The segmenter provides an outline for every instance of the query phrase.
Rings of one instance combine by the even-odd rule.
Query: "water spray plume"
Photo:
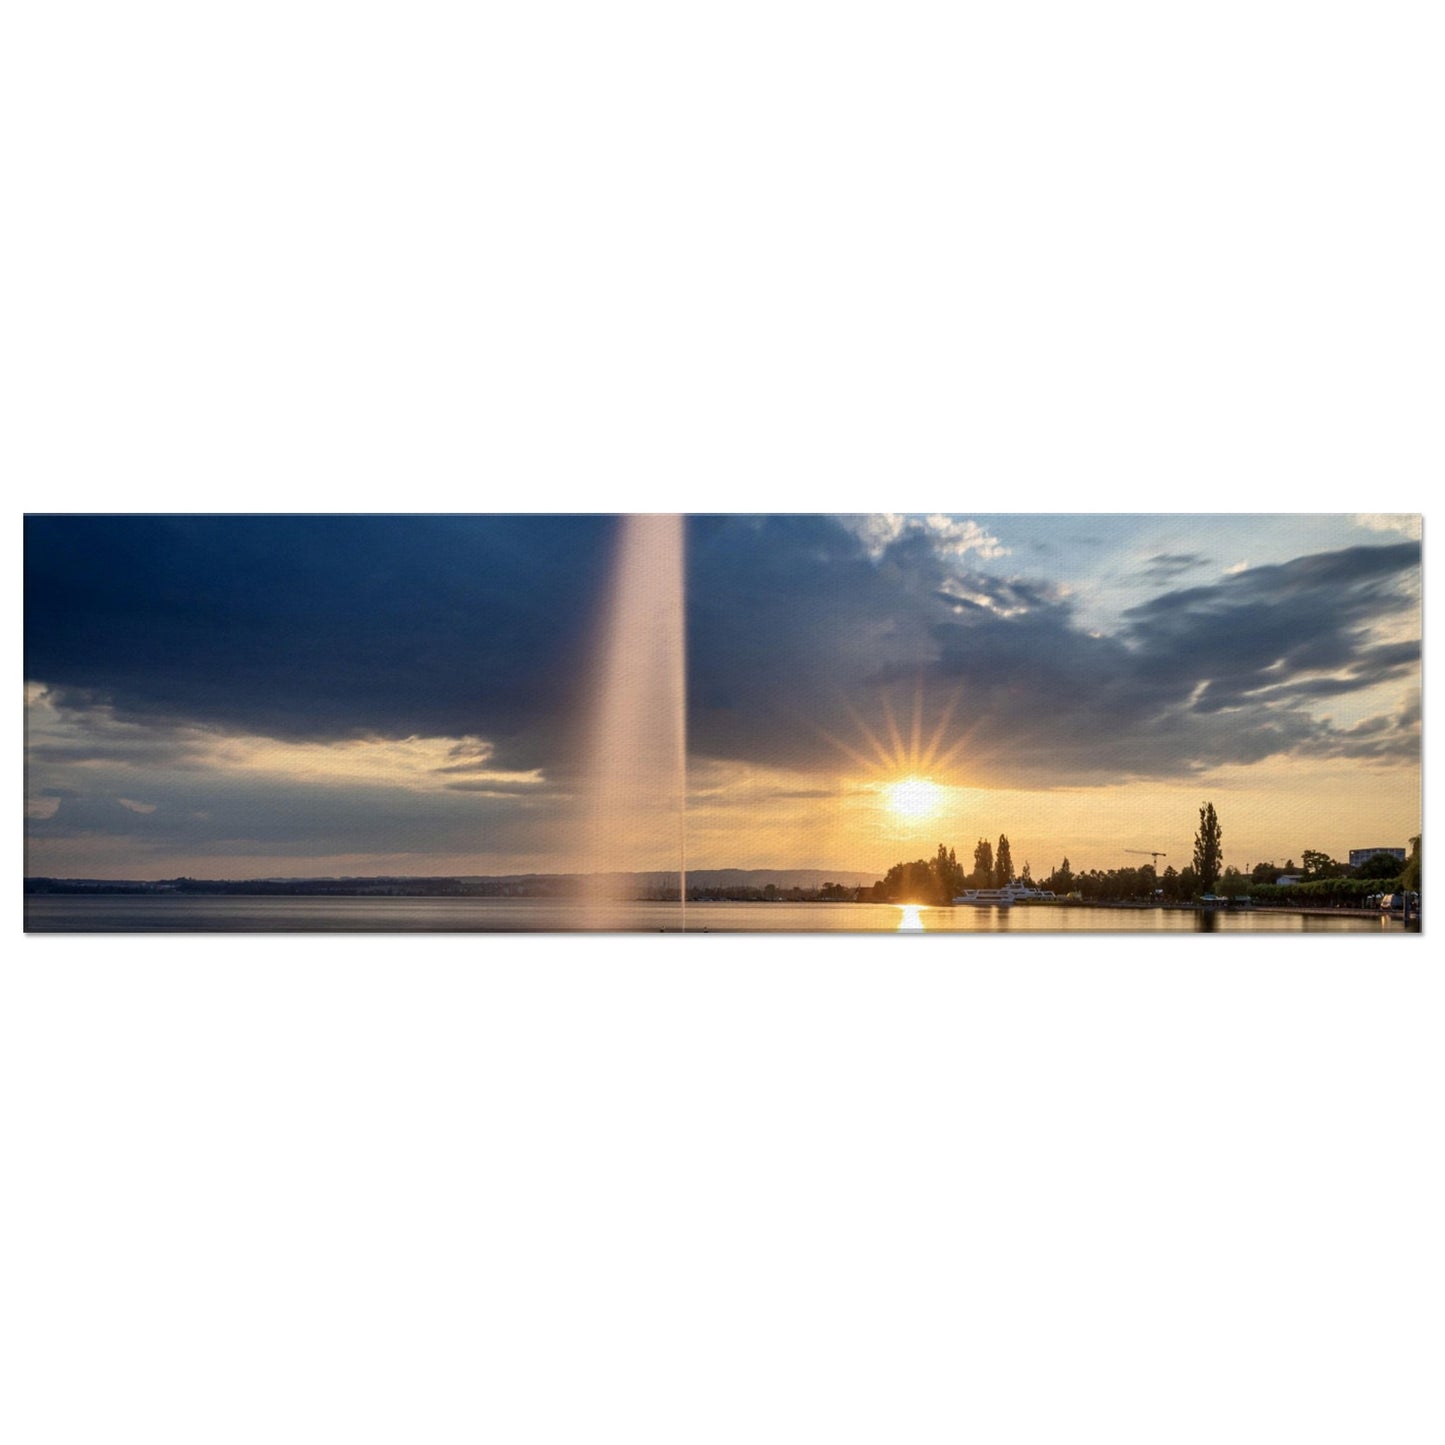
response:
[[[626,872],[677,872],[681,927],[686,922],[686,702],[685,687],[684,518],[676,515],[630,515],[621,519],[601,633],[600,664],[584,780],[585,807],[584,840],[589,927],[605,928],[617,918],[630,886],[614,876]]]

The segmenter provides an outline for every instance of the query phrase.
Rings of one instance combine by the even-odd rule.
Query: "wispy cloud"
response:
[[[1372,531],[1398,533],[1411,540],[1420,541],[1422,536],[1422,518],[1420,514],[1354,514],[1353,519],[1358,525]]]
[[[1141,574],[1142,579],[1147,583],[1160,584],[1172,582],[1187,572],[1198,569],[1206,564],[1207,559],[1200,553],[1172,554],[1154,554],[1145,561]]]

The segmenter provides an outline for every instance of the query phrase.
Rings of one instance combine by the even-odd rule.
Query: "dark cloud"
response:
[[[1162,593],[1126,611],[1109,631],[1088,630],[1056,583],[979,562],[926,527],[911,527],[871,553],[855,528],[825,516],[695,517],[689,522],[689,741],[695,757],[781,765],[812,772],[851,771],[870,733],[890,750],[919,734],[989,781],[1042,784],[1182,772],[1287,753],[1386,760],[1418,747],[1418,723],[1400,712],[1377,726],[1336,727],[1324,719],[1333,700],[1415,675],[1419,643],[1381,640],[1375,629],[1392,618],[1407,633],[1418,610],[1419,543],[1350,547]],[[159,728],[184,724],[290,739],[455,737],[430,798],[502,809],[527,796],[527,787],[488,774],[541,767],[558,780],[589,691],[614,518],[526,517],[48,517],[26,519],[26,674],[50,687],[54,705],[77,715],[106,700],[113,724],[95,735],[40,740],[30,759],[182,767],[195,762],[181,733],[168,740]],[[1200,553],[1157,553],[1148,564],[1178,578],[1201,564]],[[182,801],[142,820],[121,807],[126,828],[164,827]],[[248,838],[281,836],[287,824],[258,812]],[[77,814],[69,799],[46,826],[68,827]]]
[[[1303,557],[1284,564],[1251,569],[1208,586],[1167,593],[1124,611],[1125,633],[1143,669],[1159,680],[1204,681],[1232,700],[1253,691],[1288,682],[1304,674],[1348,669],[1364,662],[1368,627],[1417,604],[1415,595],[1404,583],[1419,570],[1420,544],[1409,542],[1393,546],[1361,547]]]
[[[121,718],[179,718],[283,738],[489,734],[509,742],[524,766],[553,720],[573,713],[585,669],[588,625],[594,613],[615,522],[603,517],[188,516],[184,517],[31,517],[26,519],[25,654],[27,676],[50,684],[62,706],[110,700]]]
[[[856,556],[831,557],[805,530],[761,525],[704,572],[708,626],[694,629],[694,737],[713,756],[772,757],[800,767],[838,767],[841,747],[867,755],[869,733],[896,757],[913,746],[915,708],[924,744],[947,712],[942,745],[963,744],[957,759],[982,778],[1019,783],[1171,775],[1290,753],[1384,759],[1386,732],[1406,757],[1412,744],[1395,723],[1369,734],[1336,728],[1306,705],[1413,675],[1419,643],[1376,643],[1374,626],[1418,608],[1419,547],[1416,543],[1348,549],[1230,575],[1210,585],[1166,592],[1126,612],[1114,633],[1098,635],[1079,626],[1069,599],[1048,583],[971,571],[915,534],[904,535],[872,566]],[[775,579],[795,578],[792,592]]]
[[[1299,681],[1258,685],[1258,674],[1252,681],[1257,685],[1230,686],[1215,682],[1209,683],[1194,705],[1197,711],[1212,711],[1246,702],[1271,703],[1289,699],[1321,698],[1339,696],[1381,683],[1414,675],[1418,672],[1420,649],[1419,641],[1366,648],[1346,664],[1339,675],[1315,676]],[[1264,676],[1268,680],[1272,674],[1267,670]]]

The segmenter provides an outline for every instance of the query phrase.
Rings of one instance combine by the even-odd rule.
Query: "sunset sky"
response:
[[[814,867],[878,876],[897,860],[1008,833],[1015,862],[1044,875],[1067,855],[1075,869],[1146,861],[1123,850],[1161,850],[1183,867],[1203,800],[1217,805],[1228,864],[1405,844],[1420,828],[1420,520],[1401,515],[960,515],[698,516],[687,519],[688,854],[692,867]],[[576,867],[579,772],[593,715],[616,518],[537,516],[28,517],[25,528],[27,874],[135,878],[566,871]],[[671,842],[617,865],[669,867]]]

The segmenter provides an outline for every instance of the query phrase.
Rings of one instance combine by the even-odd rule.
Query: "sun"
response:
[[[937,812],[943,800],[944,790],[937,784],[925,778],[909,777],[889,786],[885,791],[889,808],[900,817],[912,820],[923,820]]]

